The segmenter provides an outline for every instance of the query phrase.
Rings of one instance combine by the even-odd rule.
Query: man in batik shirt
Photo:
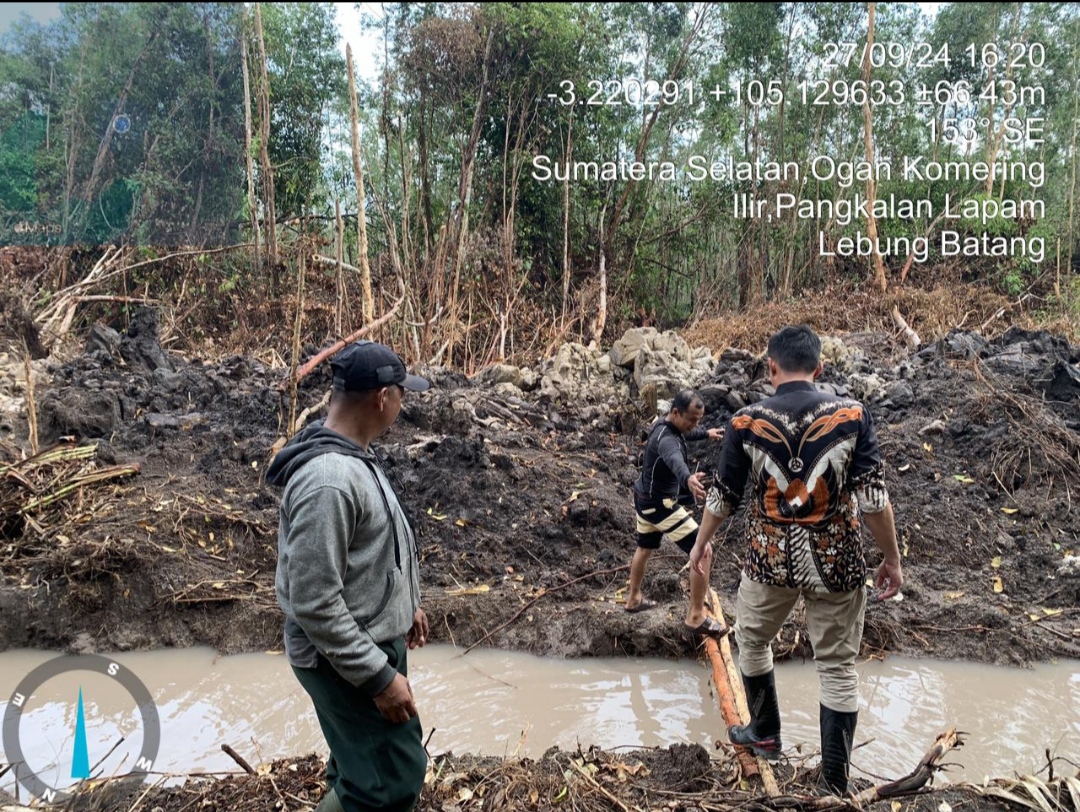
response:
[[[860,513],[884,558],[875,573],[881,600],[896,595],[903,581],[892,508],[887,494],[877,438],[869,410],[859,402],[818,391],[814,381],[822,372],[820,340],[808,326],[786,327],[770,337],[767,362],[775,395],[737,411],[726,432],[716,483],[708,492],[703,520],[691,558],[693,566],[706,557],[714,530],[739,507],[748,476],[752,483],[752,501],[746,515],[747,552],[738,595],[736,634],[741,670],[752,717],[749,724],[729,727],[730,740],[770,759],[781,752],[779,708],[774,678],[771,643],[801,595],[806,603],[806,620],[820,682],[820,727],[822,751],[822,789],[840,796],[847,791],[850,751],[858,716],[858,686],[855,662],[861,642],[866,601],[866,566],[860,534]]]

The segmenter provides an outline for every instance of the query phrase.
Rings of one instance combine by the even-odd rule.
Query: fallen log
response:
[[[734,724],[748,724],[751,718],[740,673],[733,660],[729,635],[722,638],[717,647],[724,665],[729,687],[734,700],[739,721]],[[760,776],[767,795],[775,798],[781,794],[771,767],[768,761],[760,756],[754,757],[756,762],[756,772]],[[721,599],[715,589],[710,588],[709,593],[714,617],[722,623],[725,622]],[[739,747],[740,753],[751,754]]]
[[[736,708],[727,670],[720,652],[718,642],[710,637],[705,640],[705,651],[712,668],[713,682],[716,687],[718,700],[725,727],[743,723]],[[741,748],[735,751],[744,776],[760,775],[758,767],[753,756],[749,751]]]

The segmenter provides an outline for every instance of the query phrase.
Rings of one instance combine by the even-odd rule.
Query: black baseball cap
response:
[[[332,357],[330,364],[333,371],[333,388],[342,391],[369,391],[396,384],[412,391],[426,391],[430,385],[426,379],[408,373],[404,363],[398,354],[385,345],[367,340],[361,340],[347,345]]]

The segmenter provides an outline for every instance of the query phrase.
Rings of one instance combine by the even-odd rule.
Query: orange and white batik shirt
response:
[[[888,499],[878,441],[869,410],[857,401],[821,392],[810,382],[788,382],[778,387],[775,395],[734,413],[724,439],[715,485],[708,492],[705,509],[723,518],[739,508],[748,476],[751,482],[752,501],[746,515],[748,546],[744,572],[746,578],[763,584],[822,592],[849,592],[864,585],[866,566],[859,529],[859,510],[870,514],[887,508]]]

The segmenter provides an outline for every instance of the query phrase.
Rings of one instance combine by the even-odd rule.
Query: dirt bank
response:
[[[280,387],[286,372],[237,355],[211,364],[170,355],[157,344],[154,314],[145,310],[122,336],[98,327],[83,354],[46,372],[35,388],[42,448],[68,436],[97,445],[95,458],[22,467],[2,485],[8,509],[0,542],[0,645],[78,650],[121,650],[206,644],[227,652],[279,648],[280,620],[273,594],[278,494],[261,480],[288,406]],[[1080,545],[1072,494],[1079,480],[1078,348],[1053,335],[1014,330],[989,343],[972,333],[955,333],[917,353],[907,353],[884,334],[854,334],[828,344],[825,384],[867,400],[878,426],[898,521],[907,581],[902,602],[870,605],[863,655],[891,652],[1019,665],[1059,656],[1080,657]],[[642,616],[623,613],[620,600],[634,543],[630,490],[643,431],[651,415],[629,372],[611,378],[629,398],[603,388],[552,390],[538,368],[517,385],[489,374],[473,380],[440,369],[428,370],[435,389],[410,399],[380,450],[415,522],[422,546],[424,592],[435,638],[465,647],[478,643],[554,655],[691,655],[695,644],[681,630],[686,561],[672,544],[650,566],[646,590],[662,607]],[[769,393],[761,363],[745,352],[713,348],[718,357],[699,388],[708,404],[704,426],[722,426],[734,408]],[[712,581],[730,609],[741,565],[741,517],[735,517],[718,554]],[[20,515],[10,507],[88,471],[137,465],[138,472],[74,488],[64,498]],[[779,657],[810,655],[798,616],[775,643]],[[330,384],[324,369],[301,382],[299,408],[318,403]],[[709,467],[718,448],[706,442],[691,446],[693,461]],[[9,463],[17,458],[16,437],[3,446]],[[25,422],[8,414],[7,423],[18,436]]]
[[[744,808],[766,811],[788,809],[848,810],[858,808],[813,797],[819,770],[807,766],[810,756],[799,757],[775,769],[780,798],[766,799],[753,791],[758,779],[745,780],[729,750],[719,747],[712,753],[699,745],[677,744],[668,747],[615,753],[593,748],[569,752],[551,749],[538,759],[502,759],[444,754],[431,760],[426,786],[417,807],[418,812],[462,812],[466,810],[542,810],[565,809],[598,812],[614,809],[689,810],[728,810]],[[310,810],[323,794],[324,763],[316,756],[276,761],[248,774],[217,780],[194,779],[179,787],[148,787],[140,783],[106,785],[80,796],[70,808],[75,812],[98,812],[144,808],[162,812],[258,810]],[[1026,777],[1025,781],[1001,779],[982,787],[963,785],[930,786],[917,794],[901,793],[890,808],[911,812],[937,812],[966,806],[986,810],[1029,809],[1070,808],[1069,788],[1065,780]],[[853,790],[871,792],[872,782],[853,778]],[[1014,801],[1015,806],[1003,802],[1004,796]]]

